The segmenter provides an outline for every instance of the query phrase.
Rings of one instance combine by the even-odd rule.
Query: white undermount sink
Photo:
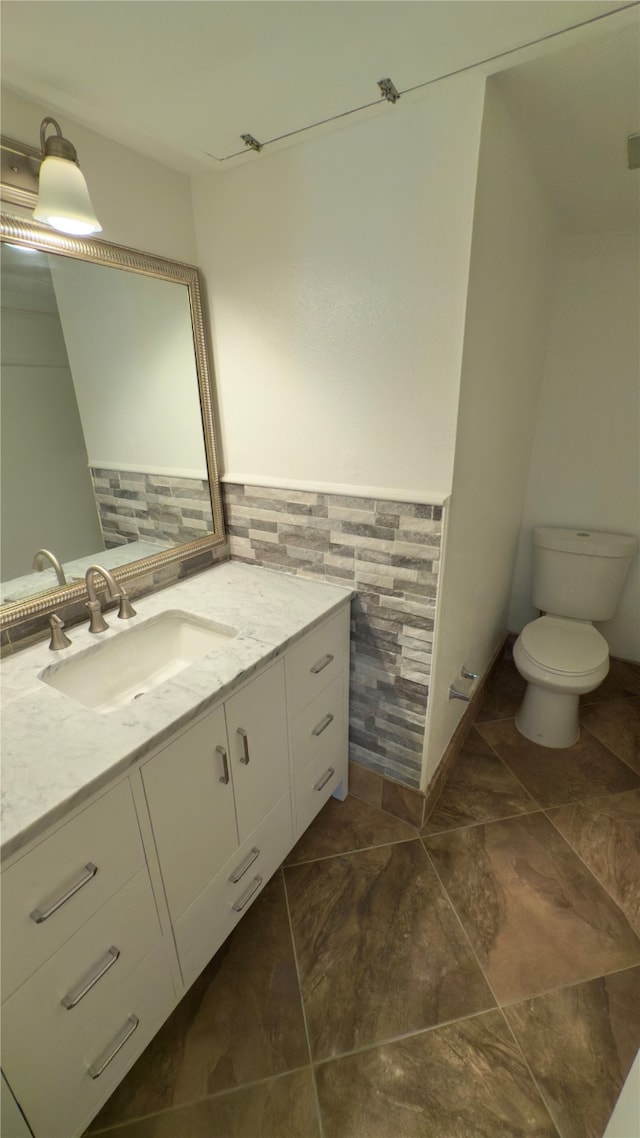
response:
[[[126,705],[209,654],[223,650],[237,634],[236,629],[172,609],[96,644],[80,655],[44,669],[39,678],[84,706],[105,713]]]

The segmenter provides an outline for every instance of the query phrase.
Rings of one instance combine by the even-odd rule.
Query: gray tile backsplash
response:
[[[342,584],[349,583],[358,591],[352,607],[350,731],[350,759],[414,788],[419,785],[432,653],[442,526],[442,507],[433,505],[224,483],[223,496],[232,558]]]
[[[163,547],[178,545],[200,539],[213,531],[213,524],[209,483],[206,479],[178,477],[165,474],[147,474],[123,469],[94,467],[90,470],[106,549],[138,540],[155,542]]]

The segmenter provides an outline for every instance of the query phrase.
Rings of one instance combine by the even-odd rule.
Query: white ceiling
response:
[[[389,76],[402,93],[457,70],[503,55],[482,70],[495,73],[540,178],[545,184],[564,228],[576,232],[638,228],[640,172],[627,169],[626,136],[640,130],[640,6],[593,0],[119,0],[4,0],[2,7],[2,81],[26,97],[184,173],[223,168],[251,159],[239,137],[247,131],[264,143],[303,129],[292,141],[300,142],[313,136],[313,125],[370,104],[385,109],[376,81]],[[545,49],[513,56],[505,54],[546,36]],[[595,21],[585,33],[556,34],[587,21]]]
[[[382,99],[376,81],[389,76],[401,92],[627,6],[614,0],[293,0],[4,0],[2,7],[2,80],[17,92],[165,164],[187,173],[222,167],[245,149],[239,135],[249,132],[263,143]]]

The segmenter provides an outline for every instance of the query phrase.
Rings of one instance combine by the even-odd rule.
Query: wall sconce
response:
[[[32,204],[37,192],[37,203],[33,214],[34,220],[44,223],[61,232],[78,236],[85,236],[101,231],[101,226],[95,214],[84,178],[77,163],[77,154],[74,146],[63,136],[61,128],[55,119],[48,117],[42,121],[40,129],[41,152],[8,139],[2,139],[2,170],[3,196],[20,204]],[[56,133],[46,138],[48,126],[54,126]]]

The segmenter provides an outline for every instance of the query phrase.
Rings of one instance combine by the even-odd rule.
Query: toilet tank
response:
[[[602,532],[542,526],[533,529],[534,550],[532,599],[535,606],[544,612],[566,617],[591,621],[609,620],[614,614],[630,563],[637,547],[637,540],[634,536]]]

